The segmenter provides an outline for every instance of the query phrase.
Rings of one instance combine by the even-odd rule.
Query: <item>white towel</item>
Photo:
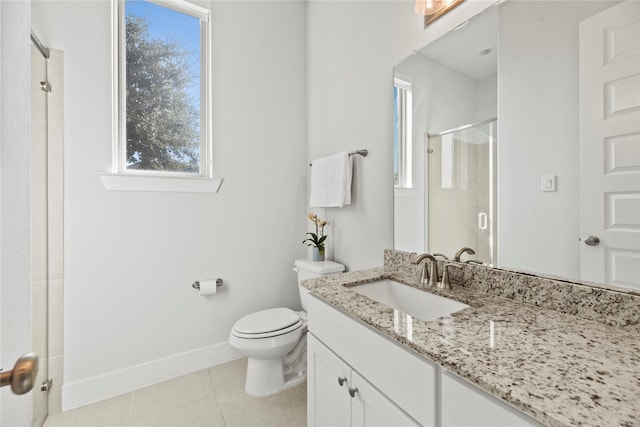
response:
[[[340,207],[351,204],[352,160],[347,152],[341,152],[329,156],[317,159],[312,162],[311,175],[310,207]]]

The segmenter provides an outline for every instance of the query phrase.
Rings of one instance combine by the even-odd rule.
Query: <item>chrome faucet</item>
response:
[[[454,261],[459,262],[460,262],[462,254],[465,253],[469,253],[467,254],[474,255],[475,253],[476,252],[472,249],[468,247],[463,247],[457,251],[454,257]]]
[[[429,254],[421,254],[412,259],[411,263],[415,265],[420,264],[425,258],[429,260],[429,264],[431,264],[430,274],[426,261],[423,265],[420,283],[426,285],[430,287],[436,287],[438,282],[437,260],[433,255]]]

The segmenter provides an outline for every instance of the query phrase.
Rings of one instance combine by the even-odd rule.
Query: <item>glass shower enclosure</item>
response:
[[[462,247],[474,248],[476,254],[464,259],[474,259],[490,264],[495,264],[497,256],[497,201],[496,192],[497,174],[496,170],[497,118],[462,126],[435,134],[428,134],[428,140],[426,161],[427,225],[426,247],[430,253],[452,254]]]

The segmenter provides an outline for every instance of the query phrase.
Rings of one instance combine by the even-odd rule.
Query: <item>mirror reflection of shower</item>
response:
[[[437,39],[410,55],[394,67],[394,200],[394,249],[419,253],[442,253],[452,258],[461,246],[473,247],[478,255],[465,255],[465,259],[479,258],[486,262],[497,262],[492,245],[497,245],[495,225],[495,190],[493,194],[493,203],[481,202],[471,196],[473,188],[487,188],[488,184],[471,183],[469,174],[476,173],[470,164],[463,164],[477,154],[481,134],[491,135],[485,139],[495,138],[496,123],[487,123],[498,115],[497,71],[497,38],[498,8],[491,8],[470,20],[468,24]],[[444,145],[448,150],[450,162],[443,164],[447,172],[442,189],[442,173],[438,173],[437,183],[431,184],[428,157],[433,160],[435,156],[427,154],[433,144],[442,147],[442,137],[430,142],[427,135],[483,122],[481,126],[467,126],[454,135],[444,137]],[[438,171],[443,167],[442,152],[438,154]],[[445,196],[450,196],[451,203],[442,204]],[[472,139],[464,146],[462,140],[467,137]],[[469,197],[462,203],[462,191]],[[471,211],[471,205],[482,207]]]
[[[426,192],[427,196],[426,229],[426,249],[431,252],[435,250],[448,254],[452,254],[462,247],[472,247],[477,254],[469,258],[492,264],[496,261],[496,224],[497,200],[496,196],[497,184],[496,164],[497,120],[491,119],[478,123],[465,125],[435,134],[428,134],[428,146],[425,169],[427,173]]]

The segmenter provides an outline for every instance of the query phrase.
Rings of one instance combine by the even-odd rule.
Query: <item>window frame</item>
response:
[[[188,179],[213,179],[211,115],[212,107],[211,84],[211,11],[183,0],[144,0],[156,5],[191,16],[199,20],[200,24],[200,145],[199,172],[186,172],[162,170],[146,170],[128,169],[126,163],[126,33],[125,0],[112,0],[112,61],[113,71],[112,78],[113,100],[112,104],[113,124],[113,156],[112,175],[126,175],[130,176]],[[122,188],[112,188],[105,182],[106,186],[110,189],[124,189]],[[165,180],[159,182],[166,183],[170,181]],[[146,183],[152,182],[145,179]]]
[[[397,112],[397,122],[393,125],[397,127],[398,145],[397,159],[398,181],[393,183],[395,188],[404,188],[409,189],[413,188],[412,164],[413,150],[412,142],[413,130],[413,116],[412,85],[411,80],[396,76],[394,78],[394,87],[398,92],[395,108]]]

